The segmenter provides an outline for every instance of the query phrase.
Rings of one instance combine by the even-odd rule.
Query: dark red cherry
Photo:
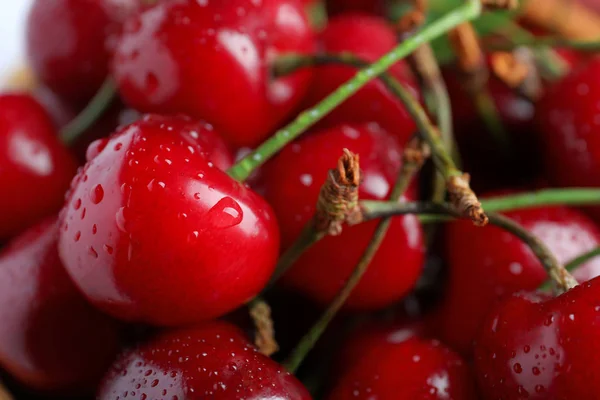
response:
[[[43,108],[31,96],[24,94],[0,94],[0,194],[0,239],[6,239],[32,225],[41,218],[58,211],[64,202],[64,195],[76,170],[76,163],[66,149],[59,141],[57,133],[50,118]]]
[[[311,53],[314,48],[313,35],[302,6],[297,0],[180,0],[164,2],[129,20],[125,28],[125,33],[119,42],[113,65],[113,70],[120,92],[128,104],[144,112],[182,112],[212,122],[229,142],[237,146],[252,146],[261,142],[296,108],[310,80],[310,70],[305,70],[281,79],[272,79],[270,67],[275,58],[284,53]]]
[[[415,132],[415,125],[402,103],[388,91],[381,81],[375,80],[348,99],[323,119],[319,126],[330,127],[342,123],[362,123],[374,121],[390,132],[398,135],[402,144]],[[397,35],[384,19],[363,14],[347,14],[332,19],[320,36],[319,45],[322,51],[335,54],[345,52],[350,52],[367,61],[375,61],[397,45]],[[306,107],[315,104],[355,75],[358,70],[350,67],[329,65],[315,68],[314,78],[305,102]],[[403,62],[399,62],[390,69],[391,74],[416,94],[416,87],[407,65]]]
[[[413,329],[406,327],[388,327],[384,329],[374,325],[374,333],[362,332],[360,338],[367,338],[364,348],[359,349],[351,339],[351,353],[354,359],[349,358],[342,352],[346,365],[342,368],[342,372],[328,398],[330,400],[377,399],[384,400],[425,399],[429,400],[448,399],[476,400],[475,381],[468,366],[459,356],[436,340],[422,338],[416,335]]]
[[[327,10],[330,16],[351,12],[355,12],[368,13],[376,15],[384,15],[386,8],[385,1],[381,0],[326,0]]]
[[[42,83],[64,98],[76,103],[85,102],[94,95],[108,74],[108,66],[114,35],[118,34],[123,20],[139,7],[140,0],[35,0],[27,18],[26,35],[27,52],[30,64],[36,74]]]
[[[230,166],[230,156],[224,152],[224,145],[210,125],[172,117],[149,116],[124,128],[111,137],[92,144],[88,150],[89,161],[76,178],[68,203],[64,208],[59,249],[67,270],[77,285],[91,302],[108,313],[126,320],[162,325],[184,324],[221,315],[241,305],[260,291],[272,273],[278,253],[279,235],[275,218],[268,204],[244,185],[233,180],[220,169]]]
[[[58,224],[54,217],[36,225],[12,241],[0,254],[0,364],[5,371],[31,389],[61,393],[69,393],[94,390],[100,379],[118,352],[119,338],[117,323],[100,313],[90,306],[72,283],[60,261],[57,249]]]
[[[595,278],[553,299],[531,293],[524,293],[513,296],[500,305],[487,316],[475,345],[475,368],[480,388],[484,399],[518,400],[523,399],[541,400],[595,399],[598,394],[596,382],[600,381],[600,371],[595,366],[600,358],[600,347],[597,339],[600,334],[600,278]]]
[[[491,226],[481,229],[458,220],[447,226],[445,234],[449,276],[445,296],[441,302],[438,318],[440,325],[437,331],[440,337],[454,348],[470,355],[472,342],[485,316],[499,299],[521,290],[534,290],[547,279],[547,275],[539,261],[527,246],[513,235],[496,227]],[[545,207],[511,212],[506,214],[542,240],[561,262],[566,262],[588,251],[600,246],[600,231],[591,220],[578,211],[562,207]],[[600,259],[595,258],[578,268],[574,274],[581,283],[600,274]]]
[[[387,198],[400,167],[402,151],[396,138],[375,124],[362,125],[343,125],[309,135],[287,147],[270,163],[266,165],[260,177],[266,199],[271,203],[278,218],[284,248],[290,247],[314,213],[319,191],[327,176],[329,169],[334,168],[344,148],[359,154],[363,181],[360,187],[360,198],[382,200]],[[371,309],[384,307],[403,297],[413,288],[422,268],[424,253],[421,225],[413,215],[394,219],[387,235],[365,275],[348,300],[347,306],[354,309]],[[341,236],[328,236],[304,253],[283,278],[282,283],[303,293],[312,299],[324,305],[328,304],[340,289],[361,257],[377,225],[376,221],[345,228]]]
[[[201,326],[171,331],[159,335],[151,340],[124,354],[117,360],[107,375],[98,392],[97,400],[136,399],[140,400],[161,399],[195,400],[208,399],[222,400],[237,399],[262,400],[311,400],[310,394],[295,377],[269,358],[259,353],[238,328],[225,322],[210,322]]]
[[[546,173],[552,184],[562,187],[599,187],[600,180],[600,82],[597,78],[600,71],[600,57],[595,57],[586,65],[574,70],[563,79],[550,87],[538,105],[536,116],[540,134]],[[600,218],[600,211],[596,207],[595,214]]]

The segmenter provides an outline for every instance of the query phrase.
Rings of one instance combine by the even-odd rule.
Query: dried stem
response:
[[[491,63],[494,74],[509,86],[513,88],[517,88],[523,84],[529,73],[529,66],[518,59],[514,53],[510,52],[494,52],[491,57]]]
[[[2,383],[1,381],[0,384],[0,400],[14,400],[14,398],[5,387]]]
[[[279,347],[275,339],[275,332],[271,315],[271,310],[268,304],[261,298],[257,297],[248,304],[250,315],[254,323],[256,330],[255,344],[260,352],[265,355],[270,356],[278,351]]]
[[[578,2],[567,0],[528,0],[523,2],[520,10],[522,15],[526,20],[551,32],[557,33],[562,37],[569,39],[592,40],[600,39],[600,16]]]
[[[519,0],[481,0],[483,5],[486,10],[513,10],[517,8],[519,4]]]

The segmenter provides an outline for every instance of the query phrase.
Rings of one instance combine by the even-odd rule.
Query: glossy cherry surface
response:
[[[600,71],[600,57],[595,57],[586,65],[574,70],[562,80],[549,87],[545,95],[538,105],[536,117],[540,133],[546,172],[552,183],[557,186],[586,187],[597,187],[600,181],[600,116],[598,112],[600,104],[600,83],[597,78]],[[596,208],[595,215],[600,216],[600,211]]]
[[[269,358],[259,353],[237,327],[223,322],[211,322],[204,325],[164,333],[126,353],[113,365],[99,391],[98,400],[137,399],[161,399],[196,400],[207,399],[224,400],[235,399],[258,400],[310,400],[310,394],[295,377]]]
[[[64,200],[64,195],[76,170],[76,163],[66,149],[59,141],[56,130],[48,114],[31,96],[23,94],[0,94],[0,194],[0,239],[7,239],[32,225],[38,220],[59,210]]]
[[[229,142],[238,146],[251,146],[260,143],[296,108],[310,80],[310,70],[305,70],[281,79],[271,79],[270,65],[277,56],[287,52],[310,53],[314,48],[314,38],[301,4],[295,0],[206,0],[178,0],[164,2],[129,20],[125,27],[125,33],[118,44],[113,70],[121,94],[129,105],[146,112],[182,112],[211,122]]]
[[[442,339],[461,352],[470,354],[472,342],[480,327],[483,319],[496,302],[503,297],[521,290],[533,290],[540,286],[547,278],[547,274],[538,260],[527,245],[511,234],[496,227],[491,226],[481,229],[462,221],[449,224],[445,233],[449,274],[445,297],[441,300],[438,318],[441,324],[438,331]],[[556,256],[560,262],[565,263],[580,255],[600,246],[600,229],[581,212],[563,207],[546,207],[511,212],[506,215],[512,218],[544,242]],[[581,283],[600,274],[600,258],[594,258],[577,269],[574,274]]]
[[[475,369],[484,399],[524,399],[541,400],[593,399],[597,397],[597,386],[600,376],[599,370],[593,367],[600,357],[600,348],[596,339],[600,333],[600,278],[595,278],[554,299],[529,293],[517,295],[507,300],[487,316],[475,347]]]
[[[264,167],[260,178],[265,197],[273,206],[280,225],[283,247],[287,248],[293,243],[314,213],[319,191],[330,169],[335,168],[344,148],[360,155],[362,182],[359,193],[361,199],[386,199],[401,165],[401,149],[396,138],[375,124],[343,125],[311,134],[287,147],[271,162]],[[424,255],[421,225],[413,215],[394,218],[386,237],[362,280],[350,296],[346,306],[355,309],[371,309],[383,307],[401,298],[412,289],[421,271]],[[306,251],[282,279],[284,284],[297,290],[321,304],[327,305],[339,290],[363,254],[377,225],[377,220],[345,228],[341,235],[326,237]]]
[[[55,218],[50,218],[33,227],[12,241],[0,254],[0,361],[0,365],[12,376],[30,388],[64,394],[95,389],[98,382],[118,352],[119,336],[117,323],[100,313],[89,305],[73,284],[64,269],[57,251],[58,224]]]
[[[476,400],[475,381],[467,365],[459,356],[436,340],[422,338],[415,334],[414,329],[399,327],[388,327],[384,329],[374,326],[374,333],[361,332],[360,338],[366,339],[365,346],[361,349],[356,346],[358,342],[351,340],[350,352],[354,359],[350,359],[343,348],[342,352],[346,365],[327,399],[334,400],[357,399],[403,400],[421,399],[426,400],[449,399]]]
[[[351,52],[360,58],[374,62],[397,45],[397,37],[394,31],[383,18],[362,14],[348,14],[332,18],[319,37],[319,47],[324,52],[336,54],[344,52]],[[321,121],[320,126],[329,127],[342,123],[364,123],[374,121],[390,132],[398,135],[402,144],[415,132],[415,124],[400,101],[386,89],[381,81],[375,80],[367,85],[339,106]],[[315,104],[355,75],[357,71],[355,68],[336,65],[328,65],[315,68],[314,78],[305,102],[307,106]],[[399,62],[390,69],[391,74],[403,84],[407,86],[416,94],[416,87],[407,65],[403,62]]]
[[[93,143],[88,150],[89,161],[76,178],[68,202],[63,211],[62,226],[59,248],[66,267],[75,282],[92,303],[109,313],[123,319],[159,325],[185,324],[218,316],[235,309],[260,291],[272,273],[279,248],[279,235],[275,218],[268,204],[244,185],[233,180],[220,169],[230,166],[230,155],[225,152],[223,143],[209,125],[180,118],[148,116],[142,120],[124,128],[109,139]]]
[[[26,24],[26,39],[28,59],[32,68],[42,83],[64,98],[76,103],[84,102],[93,96],[108,74],[109,59],[115,36],[119,33],[122,21],[139,7],[140,0],[35,0],[32,5]]]

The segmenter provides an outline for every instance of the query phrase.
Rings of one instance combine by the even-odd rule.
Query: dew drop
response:
[[[146,75],[145,82],[146,88],[148,92],[148,94],[152,94],[158,89],[159,83],[157,76],[152,72],[148,72]]]
[[[520,374],[522,372],[522,368],[520,364],[519,363],[515,363],[513,367],[514,372],[518,374]]]
[[[74,201],[73,206],[74,210],[79,210],[80,206],[81,208],[82,202],[80,198],[78,198]]]
[[[81,232],[79,231],[77,231],[74,237],[74,242],[78,242],[80,240],[81,236]]]
[[[95,223],[92,228],[92,233],[93,235],[97,234],[97,226]]]
[[[102,186],[103,185],[97,184],[90,192],[90,200],[91,200],[93,204],[98,204],[103,200],[104,194],[104,190]]]
[[[90,246],[89,251],[90,253],[94,258],[98,258],[98,254],[96,250],[92,247]]]
[[[127,224],[126,215],[126,207],[122,207],[117,211],[116,216],[116,222],[117,226],[122,232],[127,233],[127,229],[126,222]]]
[[[114,251],[113,247],[110,246],[105,244],[103,247],[106,252],[110,255],[112,255]]]
[[[154,379],[151,383],[151,387],[156,387],[158,385],[159,381],[158,379]]]
[[[227,196],[223,198],[212,207],[207,214],[207,217],[210,224],[217,228],[227,228],[235,226],[241,223],[243,219],[243,211],[237,202],[230,197]]]

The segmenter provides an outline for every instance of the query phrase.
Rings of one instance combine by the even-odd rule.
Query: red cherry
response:
[[[475,347],[475,370],[484,399],[553,399],[560,400],[597,398],[598,392],[596,383],[600,378],[600,371],[595,367],[600,356],[597,338],[600,333],[600,278],[595,278],[554,299],[531,293],[515,294],[487,316]]]
[[[286,148],[270,163],[266,165],[260,177],[266,199],[272,204],[280,224],[283,245],[286,249],[293,243],[314,213],[320,188],[327,176],[328,170],[334,167],[344,147],[360,155],[362,180],[359,196],[363,199],[386,199],[401,165],[401,150],[396,138],[384,131],[375,124],[364,125],[343,125],[308,136]],[[372,309],[384,307],[403,297],[411,290],[420,274],[424,257],[421,225],[413,215],[394,219],[386,237],[362,280],[352,293],[346,305],[354,309]],[[361,257],[377,225],[376,221],[345,228],[341,236],[327,236],[305,253],[301,257],[282,279],[283,283],[303,293],[319,303],[326,305],[333,299]]]
[[[107,76],[112,37],[119,32],[122,21],[139,6],[140,0],[36,0],[33,4],[27,20],[27,32],[26,39],[29,62],[41,82],[63,97],[73,102],[84,102],[93,96]]]
[[[265,0],[259,1],[241,0],[211,1],[183,0],[164,2],[129,20],[117,48],[113,69],[121,93],[127,103],[138,109],[148,112],[182,112],[211,121],[229,142],[238,146],[253,146],[265,139],[297,106],[309,82],[311,72],[306,70],[281,79],[272,80],[269,66],[275,58],[284,52],[311,53],[314,46],[313,36],[302,7],[296,0]]]
[[[543,153],[547,175],[553,184],[558,186],[581,187],[597,187],[600,183],[600,115],[599,111],[600,99],[600,81],[596,78],[600,72],[600,57],[595,57],[587,65],[575,70],[560,81],[550,87],[538,105],[536,117],[544,149]],[[600,210],[596,209],[595,214],[600,217]]]
[[[350,12],[357,12],[368,13],[378,15],[384,15],[386,8],[385,1],[379,0],[327,0],[326,2],[328,14],[332,16]]]
[[[470,354],[472,342],[481,325],[483,318],[500,298],[522,290],[534,290],[547,279],[547,275],[539,261],[527,246],[521,241],[507,232],[492,226],[481,229],[461,220],[448,225],[445,234],[449,276],[448,286],[439,311],[439,334],[443,340],[464,354]],[[588,251],[600,246],[600,230],[584,215],[578,211],[562,207],[546,207],[512,212],[506,214],[542,240],[561,262],[566,262]],[[595,258],[583,265],[573,273],[580,282],[588,280],[600,274],[600,259]]]
[[[6,239],[29,227],[42,217],[49,215],[59,210],[64,200],[64,194],[69,187],[69,183],[76,170],[76,165],[72,157],[58,139],[56,131],[48,114],[31,96],[23,94],[0,94],[0,194],[0,211],[0,239]]]
[[[118,325],[89,306],[68,277],[59,259],[57,248],[58,224],[53,217],[33,227],[11,242],[0,255],[0,363],[7,372],[32,389],[68,393],[95,388],[102,375],[116,356],[119,344]]]
[[[202,326],[166,332],[122,356],[113,366],[101,387],[97,399],[102,400],[115,400],[124,398],[141,399],[183,399],[190,400],[213,399],[217,400],[242,399],[253,399],[310,400],[310,394],[295,377],[269,358],[259,353],[237,327],[223,322],[211,322]]]
[[[467,400],[476,399],[475,382],[468,367],[460,357],[436,340],[420,338],[409,328],[392,328],[382,329],[375,327],[375,332],[369,336],[362,351],[352,345],[351,352],[355,359],[351,360],[345,357],[347,363],[328,400],[363,399],[399,400],[418,399],[456,399]]]
[[[399,135],[402,144],[414,133],[416,126],[403,105],[393,94],[389,92],[381,81],[375,80],[367,85],[325,117],[318,126],[329,127],[344,123],[362,123],[375,121],[390,132]],[[348,14],[331,19],[325,30],[321,33],[319,45],[324,52],[336,54],[344,52],[350,52],[363,59],[374,62],[397,45],[397,35],[384,19],[362,14]],[[315,68],[314,78],[305,102],[307,106],[315,104],[356,74],[356,69],[350,67],[329,65]],[[390,69],[391,74],[416,94],[416,86],[405,62],[399,62]]]
[[[270,208],[264,200],[243,185],[230,178],[220,169],[230,166],[230,156],[224,152],[224,145],[210,126],[179,118],[149,116],[92,145],[88,150],[89,161],[77,177],[69,200],[63,211],[63,228],[59,243],[59,249],[66,267],[75,282],[92,303],[109,313],[123,319],[159,325],[176,325],[216,317],[234,309],[258,293],[270,277],[276,261],[279,242],[277,224]]]

